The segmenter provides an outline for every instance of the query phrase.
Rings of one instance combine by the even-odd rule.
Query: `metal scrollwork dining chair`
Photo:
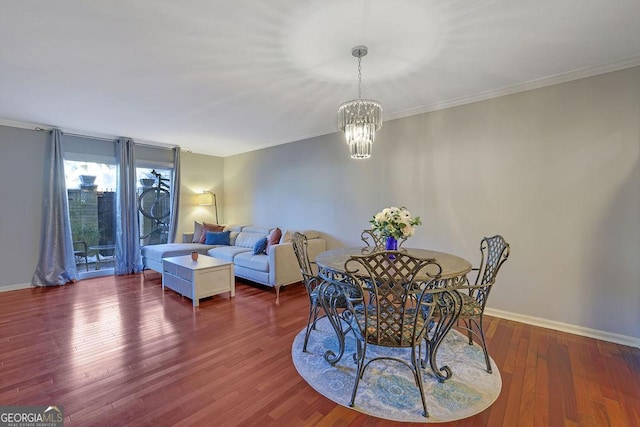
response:
[[[471,269],[477,272],[474,284],[469,284],[459,288],[462,299],[462,306],[458,321],[462,321],[463,327],[468,333],[469,345],[473,344],[473,334],[478,337],[483,350],[488,374],[492,372],[490,360],[487,349],[483,321],[484,310],[491,290],[495,283],[497,275],[502,265],[510,255],[510,246],[501,235],[496,235],[492,237],[485,237],[481,240],[480,249],[482,257],[479,267]]]
[[[306,236],[296,231],[292,239],[293,249],[299,265],[303,280],[309,299],[310,304],[309,309],[308,319],[303,347],[303,351],[306,352],[309,338],[312,329],[315,329],[316,324],[319,317],[319,313],[324,307],[320,298],[325,298],[325,293],[321,291],[321,286],[325,284],[324,280],[317,275],[317,267],[314,262],[309,259],[308,252],[308,244]],[[346,307],[344,299],[341,295],[332,299],[332,308],[337,309]]]
[[[425,417],[429,417],[423,385],[420,356],[422,340],[428,337],[428,331],[434,313],[444,300],[449,300],[448,309],[454,309],[457,299],[452,295],[455,291],[431,286],[441,275],[441,266],[433,259],[422,259],[397,251],[378,251],[369,255],[353,256],[345,263],[345,271],[355,285],[364,291],[348,295],[346,299],[347,307],[344,318],[349,322],[356,339],[356,353],[354,357],[357,363],[356,378],[349,405],[353,407],[360,382],[368,365],[375,361],[393,361],[401,363],[411,369],[416,384],[420,392]],[[409,355],[406,359],[387,356],[367,359],[367,345],[410,349]]]

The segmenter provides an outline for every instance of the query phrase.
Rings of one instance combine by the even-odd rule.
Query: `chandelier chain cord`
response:
[[[358,60],[358,99],[361,99],[361,79],[362,81],[361,72],[361,58],[359,55]]]

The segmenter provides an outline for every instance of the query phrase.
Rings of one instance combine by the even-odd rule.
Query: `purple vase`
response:
[[[396,238],[389,236],[391,237],[387,237],[386,244],[385,246],[386,250],[394,250],[394,251],[398,249],[398,243]]]

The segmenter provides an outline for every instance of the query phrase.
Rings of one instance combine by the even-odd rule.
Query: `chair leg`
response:
[[[473,345],[473,340],[472,335],[473,337],[473,333],[472,329],[473,325],[471,320],[465,320],[463,321],[467,330],[468,339],[468,343],[469,345]]]
[[[426,399],[423,387],[423,382],[420,367],[422,363],[420,359],[420,352],[416,353],[415,346],[412,349],[412,360],[413,372],[416,383],[419,389],[423,406],[423,416],[428,418],[429,416],[426,403]]]
[[[426,364],[427,358],[429,354],[429,349],[430,343],[427,335],[425,334],[424,340],[425,342],[425,356],[423,359],[421,356],[421,346],[420,349],[420,355],[419,353],[420,359],[420,365],[422,369],[426,369]]]
[[[320,308],[316,305],[314,308],[313,320],[312,325],[312,329],[314,330],[316,329],[316,325],[318,318],[318,314],[320,310]]]
[[[357,356],[357,369],[354,387],[352,391],[352,394],[349,406],[353,407],[359,384],[359,382],[363,375],[365,366],[366,347],[366,343],[363,343],[359,340],[357,340],[357,346],[356,350]]]
[[[317,318],[317,309],[315,305],[311,305],[309,311],[308,321],[306,329],[304,342],[303,347],[303,352],[307,352],[307,345],[311,330],[311,329],[315,328],[315,322]]]
[[[483,322],[483,317],[482,315],[480,316],[479,327],[480,337],[485,359],[487,370],[487,372],[491,374],[492,370],[490,360],[487,349],[484,331]]]

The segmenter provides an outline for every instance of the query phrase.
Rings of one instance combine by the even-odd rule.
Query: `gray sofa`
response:
[[[303,279],[292,247],[291,238],[293,231],[282,230],[282,236],[279,242],[269,247],[268,253],[253,254],[255,242],[269,235],[273,228],[256,226],[226,226],[224,231],[230,231],[230,245],[208,245],[200,243],[192,243],[193,233],[184,233],[183,238],[183,243],[173,243],[157,245],[149,245],[142,248],[142,259],[144,268],[154,270],[162,274],[162,258],[191,254],[194,250],[198,253],[234,263],[235,276],[257,283],[275,288],[276,294],[276,300],[278,304],[280,287],[299,282]],[[321,238],[319,233],[314,231],[306,231],[310,258],[313,259],[326,249],[326,241]]]

